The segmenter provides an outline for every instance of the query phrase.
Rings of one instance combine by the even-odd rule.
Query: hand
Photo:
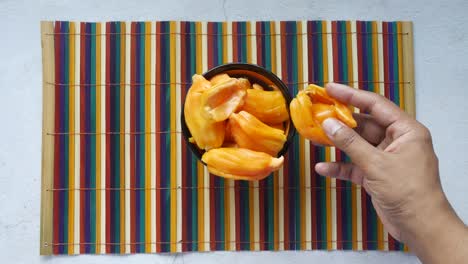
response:
[[[404,112],[390,101],[377,94],[348,87],[344,85],[331,83],[326,86],[326,90],[329,95],[347,104],[353,105],[366,114],[354,114],[358,124],[357,130],[352,130],[336,119],[330,118],[321,123],[323,128],[336,147],[344,151],[351,159],[353,163],[319,163],[314,167],[319,174],[351,181],[362,186],[371,197],[376,211],[389,233],[397,239],[404,242],[424,261],[436,263],[442,255],[439,248],[434,246],[434,241],[445,241],[443,247],[451,246],[466,246],[468,230],[454,212],[447,200],[442,190],[439,177],[438,160],[435,155],[429,130]],[[459,261],[468,261],[466,253]],[[447,256],[440,261],[448,261]]]

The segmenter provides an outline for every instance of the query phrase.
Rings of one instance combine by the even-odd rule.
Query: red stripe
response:
[[[60,192],[53,192],[53,236],[53,243],[60,243],[59,230],[59,223],[61,215],[60,206]],[[54,137],[54,172],[53,188],[61,188],[60,169],[60,137]],[[60,60],[60,35],[54,35],[55,55],[55,83],[60,83],[60,67],[61,69]],[[54,122],[55,132],[59,132],[60,124],[60,85],[55,85],[55,118]],[[61,30],[61,26],[60,22],[55,22],[54,32],[58,34]],[[60,247],[53,245],[53,254],[59,254]]]
[[[388,45],[388,35],[386,34],[388,31],[388,25],[387,21],[382,23],[383,41],[383,56],[384,74],[383,79],[384,77],[384,85],[385,97],[389,98],[390,94],[390,86],[388,82],[389,80],[389,76]],[[389,233],[388,235],[388,242],[389,250],[396,250],[396,241]]]
[[[234,22],[232,22],[232,38],[233,44],[232,42],[233,51],[232,49],[233,54],[232,59],[233,57],[233,62],[238,62],[238,44],[237,46],[238,38],[238,23]]]
[[[336,222],[337,234],[337,249],[343,249],[342,226],[342,202],[341,204],[342,189],[340,188],[342,185],[342,180],[336,180],[336,208],[337,214],[336,218],[337,218]],[[342,79],[340,75],[339,61],[338,34],[332,34],[333,63],[333,79],[337,81]],[[332,33],[338,32],[338,24],[336,21],[332,21]],[[335,153],[336,161],[341,161],[341,153],[339,149],[335,149]]]
[[[215,191],[215,186],[214,181],[216,176],[210,173],[209,177],[210,195],[210,250],[216,250],[216,230],[215,225],[216,227],[216,211],[218,211],[216,207],[215,206],[215,198],[216,200]]]
[[[388,51],[388,42],[387,44],[388,39],[388,35],[386,34],[388,31],[388,22],[383,22],[382,28],[383,32],[383,55],[384,75],[384,85],[385,97],[389,98],[390,96],[390,84],[388,83],[389,79],[389,70]]]
[[[316,153],[316,146],[311,143],[309,143],[310,149],[310,159],[311,167],[310,165],[311,185],[311,190],[310,188],[311,196],[311,223],[312,227],[311,229],[312,249],[318,249],[318,241],[317,236],[318,224],[317,217],[318,219],[317,210],[317,188],[316,190],[317,184],[317,178],[318,176],[314,169],[316,162],[317,164]]]
[[[108,21],[106,24],[106,82],[105,107],[106,129],[107,133],[111,131],[110,126],[110,104],[111,100],[110,95],[110,87],[109,83],[111,82],[110,75],[110,55],[110,24]],[[111,194],[109,190],[105,190],[106,196],[106,241],[111,243],[111,232],[112,234],[111,225]],[[110,180],[111,182],[111,170],[110,157],[111,153],[110,148],[110,136],[106,134],[106,166],[106,188],[111,188]],[[107,243],[106,248],[106,253],[111,253],[111,245]]]
[[[259,236],[260,234],[259,241],[265,241],[264,243],[260,243],[260,250],[266,250],[269,243],[266,243],[267,239],[265,232],[265,225],[267,224],[267,220],[266,215],[267,213],[265,209],[265,197],[266,193],[265,188],[267,180],[261,180],[259,183],[259,211],[260,209],[259,216],[260,216],[259,223]],[[257,47],[259,51],[257,54],[257,64],[260,65],[265,66],[263,53],[262,50],[264,39],[263,33],[261,26],[261,22],[256,22],[256,28],[257,36],[256,34]]]
[[[267,223],[266,219],[265,202],[265,197],[266,193],[265,190],[266,180],[263,180],[259,182],[259,210],[260,210],[259,214],[260,218],[259,220],[260,234],[260,238],[259,236],[260,241],[265,241],[265,243],[260,243],[260,249],[262,250],[266,250],[268,245],[268,243],[266,243],[267,239],[266,235],[265,234],[265,226]]]
[[[156,83],[158,83],[161,78],[161,63],[160,59],[161,49],[161,35],[159,34],[161,31],[161,23],[157,21],[156,26],[156,41],[157,45],[156,54]],[[161,242],[161,235],[162,231],[161,222],[162,215],[161,214],[161,209],[159,205],[161,204],[161,190],[157,188],[156,193],[156,231],[157,235],[156,240],[157,242]],[[155,157],[156,161],[156,187],[161,187],[161,143],[160,136],[156,133],[156,153]],[[159,84],[156,84],[156,96],[155,100],[156,116],[156,132],[161,130],[160,118],[158,108],[160,104],[161,99],[160,88],[161,88]],[[156,251],[161,253],[161,244],[156,242]]]
[[[364,189],[362,187],[361,192],[361,197],[362,217],[362,238],[363,250],[367,250],[368,249],[367,240],[367,227],[368,229],[367,220],[367,210],[366,197],[366,193]]]
[[[207,25],[208,34],[207,39],[208,53],[207,51],[208,61],[208,68],[212,68],[214,65],[214,56],[212,55],[214,51],[213,48],[213,40],[214,38],[213,33],[214,35],[213,28],[213,24],[212,22],[208,22]]]
[[[211,251],[216,249],[216,243],[215,224],[216,226],[215,219],[216,219],[215,214],[216,209],[215,206],[215,199],[216,199],[214,187],[214,177],[210,172],[209,179],[209,191],[210,203],[209,207],[210,213],[210,241],[209,245]],[[213,41],[215,37],[213,30],[214,22],[208,22],[207,25],[208,34],[207,39],[208,50],[207,54],[208,58],[208,68],[212,68],[214,66],[213,45]]]
[[[136,50],[136,35],[134,35],[135,31],[135,22],[131,22],[131,42],[130,73],[131,84],[130,95],[130,131],[135,131],[135,89],[137,89],[135,84],[136,82],[135,56]],[[130,243],[131,241],[130,249],[131,253],[136,253],[136,244],[132,244],[136,241],[136,231],[135,229],[136,225],[135,196],[135,192],[133,189],[130,193],[130,211],[131,215],[130,220]],[[136,187],[135,181],[136,177],[135,172],[135,135],[130,135],[131,140],[130,141],[130,186],[132,189]]]
[[[388,238],[389,250],[397,250],[396,247],[396,243],[397,241],[389,234],[388,233]]]
[[[362,66],[363,68],[362,55],[363,57],[361,43],[362,42],[361,27],[361,23],[360,21],[356,21],[356,27],[357,35],[356,33],[357,39],[357,50],[358,68],[358,81],[363,81],[363,72]],[[361,87],[358,88],[361,89]]]
[[[317,192],[314,187],[316,187],[317,177],[314,167],[316,163],[315,150],[315,146],[311,143],[309,143],[310,149],[310,173],[311,181],[310,179],[312,189],[310,189],[311,195],[311,225],[312,225],[311,229],[312,249],[318,249],[317,234],[317,213],[316,202]],[[308,58],[309,71],[308,72],[308,79],[309,83],[310,83],[317,78],[314,75],[314,54],[310,51]],[[313,39],[316,35],[308,35],[308,50],[313,51],[314,46],[313,43]],[[312,27],[312,22],[308,22],[307,27],[307,33],[309,34],[313,32]]]
[[[241,250],[241,243],[239,243],[241,240],[241,236],[240,227],[241,225],[240,220],[240,203],[241,205],[240,196],[241,198],[240,189],[240,183],[239,181],[235,181],[235,215],[236,235],[235,233],[236,241],[236,250]]]
[[[366,193],[364,189],[365,188],[362,188],[361,191],[361,206],[362,210],[361,214],[362,218],[362,241],[363,249],[367,251],[367,216]],[[358,61],[358,77],[359,81],[363,81],[363,65],[362,56],[363,58],[362,49],[362,34],[361,36],[362,30],[362,24],[361,20],[356,22],[357,38],[357,49],[358,55],[357,53]]]
[[[283,197],[284,213],[282,217],[284,218],[284,249],[286,250],[290,249],[289,212],[289,206],[288,171],[289,167],[288,160],[288,155],[284,155],[285,159],[283,167]],[[283,20],[280,25],[280,29],[281,41],[280,45],[281,53],[282,78],[285,82],[289,82],[289,77],[287,73],[287,61],[286,54],[285,50],[287,49],[286,43],[286,24]]]
[[[265,39],[264,33],[261,28],[261,23],[263,22],[256,22],[256,47],[258,51],[257,54],[257,64],[263,66],[265,66],[264,58],[263,53],[264,51],[262,47],[263,47],[264,37]]]
[[[241,233],[240,229],[241,223],[241,203],[240,199],[241,195],[240,190],[240,183],[239,181],[235,181],[234,189],[235,201],[235,222],[236,230],[235,234],[236,246],[236,250],[241,250],[242,246],[240,242],[241,240]],[[237,57],[238,55],[237,51],[238,47],[237,41],[238,37],[237,24],[238,23],[232,22],[232,45],[233,57],[233,61],[237,61]]]

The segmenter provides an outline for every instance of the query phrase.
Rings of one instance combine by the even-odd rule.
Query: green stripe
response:
[[[352,208],[351,199],[351,190],[349,189],[351,186],[350,182],[346,181],[342,181],[344,188],[340,190],[343,198],[344,198],[344,202],[342,205],[342,211],[344,208],[343,214],[345,214],[345,218],[346,220],[344,224],[346,225],[346,233],[343,232],[343,240],[348,241],[343,243],[343,248],[348,249],[352,249],[352,241],[351,243],[352,236],[351,223],[352,225],[351,212]],[[342,55],[342,73],[343,77],[342,78],[344,82],[349,82],[348,69],[348,62],[347,57],[348,59],[347,41],[348,39],[346,34],[341,35],[341,43],[340,43]],[[339,22],[340,27],[339,32],[347,32],[346,27],[346,22],[344,21]],[[344,158],[346,160],[348,160],[348,156],[343,152]]]
[[[266,232],[267,232],[267,236],[266,240],[268,241],[267,247],[270,251],[274,249],[274,217],[275,213],[274,206],[274,189],[273,191],[274,183],[274,176],[275,175],[271,174],[266,181],[267,186],[265,191],[267,197],[265,206],[267,209],[267,218],[268,224]],[[271,71],[272,70],[271,59],[271,36],[265,35],[264,39],[265,43],[265,49],[264,51],[266,55],[264,56],[265,60],[265,67]],[[273,33],[271,31],[270,22],[264,22],[265,28],[265,34],[269,34]]]
[[[320,215],[322,224],[320,227],[322,235],[322,237],[318,237],[318,240],[322,240],[317,243],[319,249],[327,249],[327,226],[328,224],[326,220],[327,211],[326,202],[326,178],[319,175],[319,183],[318,185],[320,189],[318,189],[320,202],[317,207],[317,211],[320,211]],[[318,34],[314,36],[318,37],[318,61],[321,62],[316,65],[319,70],[319,77],[317,75],[318,85],[322,86],[324,85],[324,81],[327,76],[325,76],[323,65],[328,62],[324,60],[323,54],[324,44],[322,31],[323,21],[319,21],[317,26],[317,30]],[[319,147],[319,161],[325,161],[326,155],[326,147]]]
[[[301,205],[299,184],[300,170],[299,171],[300,165],[299,158],[300,154],[299,152],[300,146],[299,141],[299,137],[294,137],[293,146],[293,152],[294,150],[292,162],[293,169],[294,175],[289,175],[289,177],[293,176],[294,178],[293,187],[296,188],[292,193],[293,198],[296,206],[292,209],[294,210],[295,229],[294,231],[295,237],[291,238],[296,242],[292,243],[292,249],[300,249],[300,245],[299,241],[301,240],[301,222],[300,213]],[[294,27],[292,27],[291,43],[292,47],[292,74],[291,78],[296,84],[292,85],[294,95],[298,94],[298,83],[297,85],[299,75],[298,70],[298,58],[299,50],[298,52],[297,26],[297,22],[294,22]]]
[[[91,27],[91,48],[90,74],[91,72],[90,80],[91,84],[95,84],[96,82],[96,24],[92,22]],[[90,135],[90,188],[96,188],[96,135]],[[92,190],[90,193],[90,237],[91,243],[96,243],[96,190]],[[97,86],[93,85],[89,87],[90,89],[90,132],[96,132],[96,87]],[[91,244],[90,248],[91,252],[95,253],[96,248],[95,244]]]
[[[166,206],[163,211],[165,214],[166,219],[167,227],[162,227],[166,238],[169,243],[170,240],[170,232],[172,224],[170,220],[170,211],[171,199],[175,199],[175,197],[171,197],[171,192],[169,190],[165,192],[165,196]],[[164,137],[167,156],[164,160],[166,164],[167,171],[167,175],[163,175],[167,180],[167,185],[164,187],[171,187],[171,164],[170,162],[172,153],[171,150],[171,135],[165,135]],[[164,51],[167,58],[166,59],[165,63],[166,70],[162,70],[165,74],[165,81],[170,82],[170,69],[171,64],[170,57],[171,44],[175,45],[175,43],[171,43],[170,36],[169,34],[164,35],[164,40],[166,43],[166,50]],[[170,110],[171,95],[170,91],[171,87],[169,84],[167,87],[167,91],[165,94],[165,104]],[[170,129],[170,111],[165,111],[166,124],[165,124],[168,129]],[[165,28],[163,32],[170,33],[170,22],[165,23]],[[164,244],[166,251],[170,251],[170,244]]]
[[[319,86],[324,86],[324,80],[326,77],[324,74],[324,70],[323,66],[325,62],[326,63],[328,62],[324,61],[323,54],[323,45],[324,45],[322,32],[323,22],[319,20],[317,27],[317,34],[315,35],[318,39],[318,44],[317,48],[318,50],[317,55],[318,53],[318,59],[321,63],[320,64],[314,66],[318,67],[319,71],[319,76],[315,76],[319,82],[318,83]]]
[[[69,187],[69,148],[69,134],[64,137],[64,165],[65,169],[64,178],[64,186]],[[70,112],[69,97],[69,92],[70,86],[62,86],[64,94],[64,131],[69,132],[69,116]],[[69,56],[70,58],[69,49],[69,34],[65,34],[64,39],[64,48],[65,46],[64,55],[64,83],[69,84]],[[69,192],[68,190],[64,192],[64,209],[63,213],[64,219],[64,231],[63,229],[64,237],[64,242],[68,242],[69,208],[68,204],[69,202]],[[63,26],[67,28],[67,32],[69,33],[69,22],[64,22]],[[64,252],[68,252],[68,246],[64,245]]]
[[[146,83],[145,74],[145,43],[146,37],[145,33],[146,31],[144,22],[140,22],[140,27],[141,31],[140,38],[140,74],[139,79],[141,83]],[[139,163],[140,171],[140,187],[145,187],[145,149],[145,135],[140,135],[140,149],[139,147],[140,155]],[[139,191],[140,201],[140,227],[139,231],[140,237],[140,242],[145,242],[145,196],[146,190]],[[139,111],[140,125],[139,131],[145,131],[145,86],[142,84],[140,87],[140,107]],[[140,252],[144,252],[144,244],[140,244]]]
[[[247,242],[251,242],[250,237],[251,230],[250,225],[250,198],[251,200],[249,189],[250,191],[250,184],[247,182],[245,182],[246,189],[245,190],[245,196],[243,196],[246,202],[244,208],[244,217],[245,237]],[[240,22],[241,31],[242,37],[241,36],[242,57],[242,61],[245,62],[249,62],[248,59],[248,46],[251,44],[248,42],[247,33],[247,23],[245,22]],[[244,245],[244,249],[247,250],[251,250],[251,244],[249,243],[245,243]]]
[[[370,238],[369,241],[375,241],[373,242],[368,242],[369,248],[372,249],[377,249],[377,243],[375,242],[377,239],[377,218],[375,210],[373,206],[371,206],[367,209],[369,210],[368,229],[368,234],[370,234]],[[367,55],[368,74],[369,84],[369,89],[375,92],[375,86],[373,82],[375,80],[373,70],[373,54],[372,37],[371,33],[366,35]],[[374,34],[371,22],[366,22],[366,31]]]
[[[226,250],[225,235],[225,228],[226,230],[225,221],[225,196],[224,189],[226,186],[226,182],[224,178],[219,178],[218,180],[220,188],[218,190],[220,203],[221,205],[219,209],[219,223],[220,231],[219,229],[220,235],[220,243],[217,243],[220,248]],[[218,60],[217,65],[224,63],[223,58],[223,51],[224,43],[222,34],[224,33],[222,25],[224,24],[221,22],[216,23],[218,33],[217,37],[218,45]]]
[[[394,82],[395,80],[396,84],[394,87],[394,101],[399,107],[400,105],[400,99],[401,101],[399,89],[402,84],[400,83],[400,79],[399,70],[400,64],[398,56],[398,51],[401,47],[399,44],[398,39],[398,35],[396,35],[396,33],[398,32],[397,27],[397,22],[392,22],[393,28],[392,33],[394,33],[395,35],[391,35],[393,38],[393,48],[394,52],[393,56],[394,66]],[[403,251],[404,249],[404,243],[398,243],[398,250]]]
[[[192,189],[191,203],[192,215],[192,240],[198,242],[198,193],[197,189]],[[190,76],[196,73],[196,65],[197,60],[196,51],[196,35],[193,33],[190,37],[190,65],[188,65],[190,70]],[[192,155],[191,165],[192,171],[191,170],[192,182],[192,186],[198,186],[198,182],[197,161],[196,156]],[[190,32],[196,33],[195,22],[190,22]],[[198,251],[198,243],[192,243],[192,251]]]

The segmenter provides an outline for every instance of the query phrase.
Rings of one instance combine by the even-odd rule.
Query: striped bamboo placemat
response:
[[[259,182],[231,181],[210,175],[190,152],[181,137],[180,113],[182,104],[194,73],[201,73],[217,65],[230,62],[246,62],[260,65],[276,73],[288,86],[293,96],[310,82],[322,85],[330,81],[345,83],[357,88],[374,91],[387,97],[414,115],[414,97],[412,27],[410,22],[324,21],[208,22],[121,22],[87,23],[59,21],[41,23],[43,62],[43,138],[41,224],[41,254],[119,253],[230,250],[309,250],[313,249],[386,250],[405,250],[404,246],[389,236],[373,209],[371,201],[360,186],[338,180],[321,177],[313,171],[316,161],[348,159],[343,153],[333,148],[315,147],[298,135],[287,152],[284,169]]]

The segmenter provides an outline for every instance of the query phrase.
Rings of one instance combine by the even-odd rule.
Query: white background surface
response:
[[[224,263],[307,263],[419,263],[416,257],[400,253],[358,252],[292,252],[218,253],[159,255],[43,257],[39,256],[40,173],[41,149],[41,75],[40,20],[82,20],[86,21],[129,20],[293,20],[310,19],[414,20],[417,118],[431,129],[436,151],[439,157],[442,183],[450,202],[464,221],[468,223],[468,160],[467,156],[468,142],[468,15],[468,1],[443,1],[408,0],[388,1],[380,0],[364,1],[328,0],[320,1],[296,0],[288,1],[261,0],[225,0],[213,1],[201,0],[143,1],[121,0],[109,1],[71,0],[41,0],[33,1],[11,0],[0,0],[0,259],[2,263]]]

